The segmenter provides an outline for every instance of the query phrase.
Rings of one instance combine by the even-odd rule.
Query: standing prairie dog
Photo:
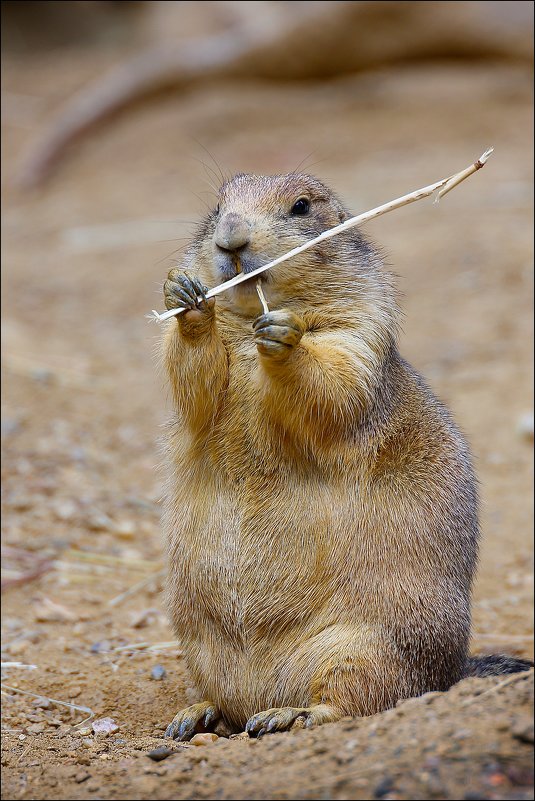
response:
[[[476,484],[467,446],[447,411],[396,349],[398,313],[392,280],[374,249],[357,231],[347,232],[262,274],[262,286],[272,312],[263,314],[253,281],[242,283],[215,301],[202,298],[207,287],[260,266],[351,216],[330,189],[312,176],[293,174],[274,176],[239,175],[222,185],[216,208],[203,221],[185,258],[184,272],[172,269],[164,286],[166,308],[185,307],[187,311],[167,324],[163,347],[176,413],[169,427],[167,447],[170,474],[164,518],[168,547],[167,606],[201,701],[177,714],[166,735],[181,740],[217,725],[258,735],[289,728],[299,716],[308,727],[350,715],[369,715],[394,705],[400,699],[447,688],[467,674],[525,669],[530,663],[499,657],[481,660],[468,657],[471,587],[476,564],[478,537]]]

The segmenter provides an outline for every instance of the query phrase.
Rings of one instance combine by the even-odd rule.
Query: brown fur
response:
[[[170,614],[198,691],[230,725],[240,729],[257,712],[292,707],[317,723],[347,715],[369,715],[393,705],[399,699],[452,686],[465,672],[470,625],[470,594],[476,559],[478,532],[476,486],[466,443],[448,413],[396,348],[398,313],[392,281],[376,252],[358,232],[342,235],[269,271],[263,286],[271,310],[283,310],[281,319],[298,320],[305,333],[296,346],[272,353],[256,343],[251,324],[262,312],[253,284],[224,293],[214,306],[188,312],[169,322],[164,339],[164,358],[177,410],[167,433],[170,474],[165,516],[169,559],[168,598]],[[203,222],[184,265],[210,287],[231,276],[229,263],[213,240],[230,211],[248,223],[251,239],[240,255],[244,271],[267,262],[350,215],[329,189],[311,176],[292,175],[268,177],[239,175],[222,186],[218,209]],[[312,201],[308,216],[290,216],[293,203],[304,195]]]

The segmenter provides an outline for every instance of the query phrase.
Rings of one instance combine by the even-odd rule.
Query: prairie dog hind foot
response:
[[[183,742],[192,738],[194,734],[201,731],[206,732],[212,731],[222,718],[220,710],[210,701],[205,701],[187,707],[179,712],[173,719],[167,728],[165,733],[165,737]]]
[[[295,707],[274,708],[258,713],[249,719],[244,730],[251,736],[261,737],[266,734],[288,730],[298,718],[303,719],[306,729],[314,726],[340,719],[341,715],[334,707],[326,704],[319,704],[306,708]]]

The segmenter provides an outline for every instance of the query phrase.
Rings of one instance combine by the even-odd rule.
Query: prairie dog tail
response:
[[[522,659],[502,654],[493,654],[489,655],[469,656],[467,662],[464,674],[464,678],[469,677],[483,677],[500,675],[526,671],[534,667],[534,662],[530,660]]]

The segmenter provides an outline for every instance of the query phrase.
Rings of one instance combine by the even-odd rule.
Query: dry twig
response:
[[[64,558],[104,565],[108,565],[116,567],[124,567],[130,569],[141,569],[158,567],[162,564],[160,562],[139,558],[135,558],[124,556],[117,556],[87,551],[81,551],[77,549],[68,549],[63,553]]]
[[[506,686],[519,682],[528,678],[533,674],[533,669],[530,670],[516,673],[510,675],[492,687],[485,691],[464,701],[461,706],[467,706],[480,699],[505,687]]]
[[[166,571],[163,569],[154,573],[138,582],[125,591],[108,601],[107,606],[113,607],[117,605],[127,598],[136,593],[137,591],[142,589],[153,581],[158,579],[164,576]]]
[[[114,653],[135,650],[158,651],[178,648],[180,644],[176,641],[166,641],[168,642],[152,643],[148,642],[132,643],[127,645],[114,648],[109,651]]]
[[[524,642],[533,641],[534,637],[534,634],[522,635],[513,634],[509,635],[504,634],[484,633],[472,632],[472,639],[478,639],[497,640],[509,642]]]
[[[32,697],[45,699],[56,705],[64,706],[75,710],[87,713],[90,717],[85,719],[87,720],[94,717],[95,713],[90,708],[83,706],[51,698],[51,697],[41,694],[43,693],[38,694],[1,683],[2,693],[8,695],[5,691],[8,690],[12,692],[23,694]]]
[[[489,148],[471,165],[460,172],[398,198],[373,209],[351,218],[286,253],[272,261],[248,273],[240,273],[222,284],[209,290],[205,295],[209,299],[245,281],[250,280],[267,270],[282,263],[322,242],[382,215],[422,199],[431,195],[438,190],[442,190],[442,194],[448,192],[483,166],[493,152],[493,148]],[[183,306],[160,313],[154,310],[148,317],[162,322],[185,311]]]

